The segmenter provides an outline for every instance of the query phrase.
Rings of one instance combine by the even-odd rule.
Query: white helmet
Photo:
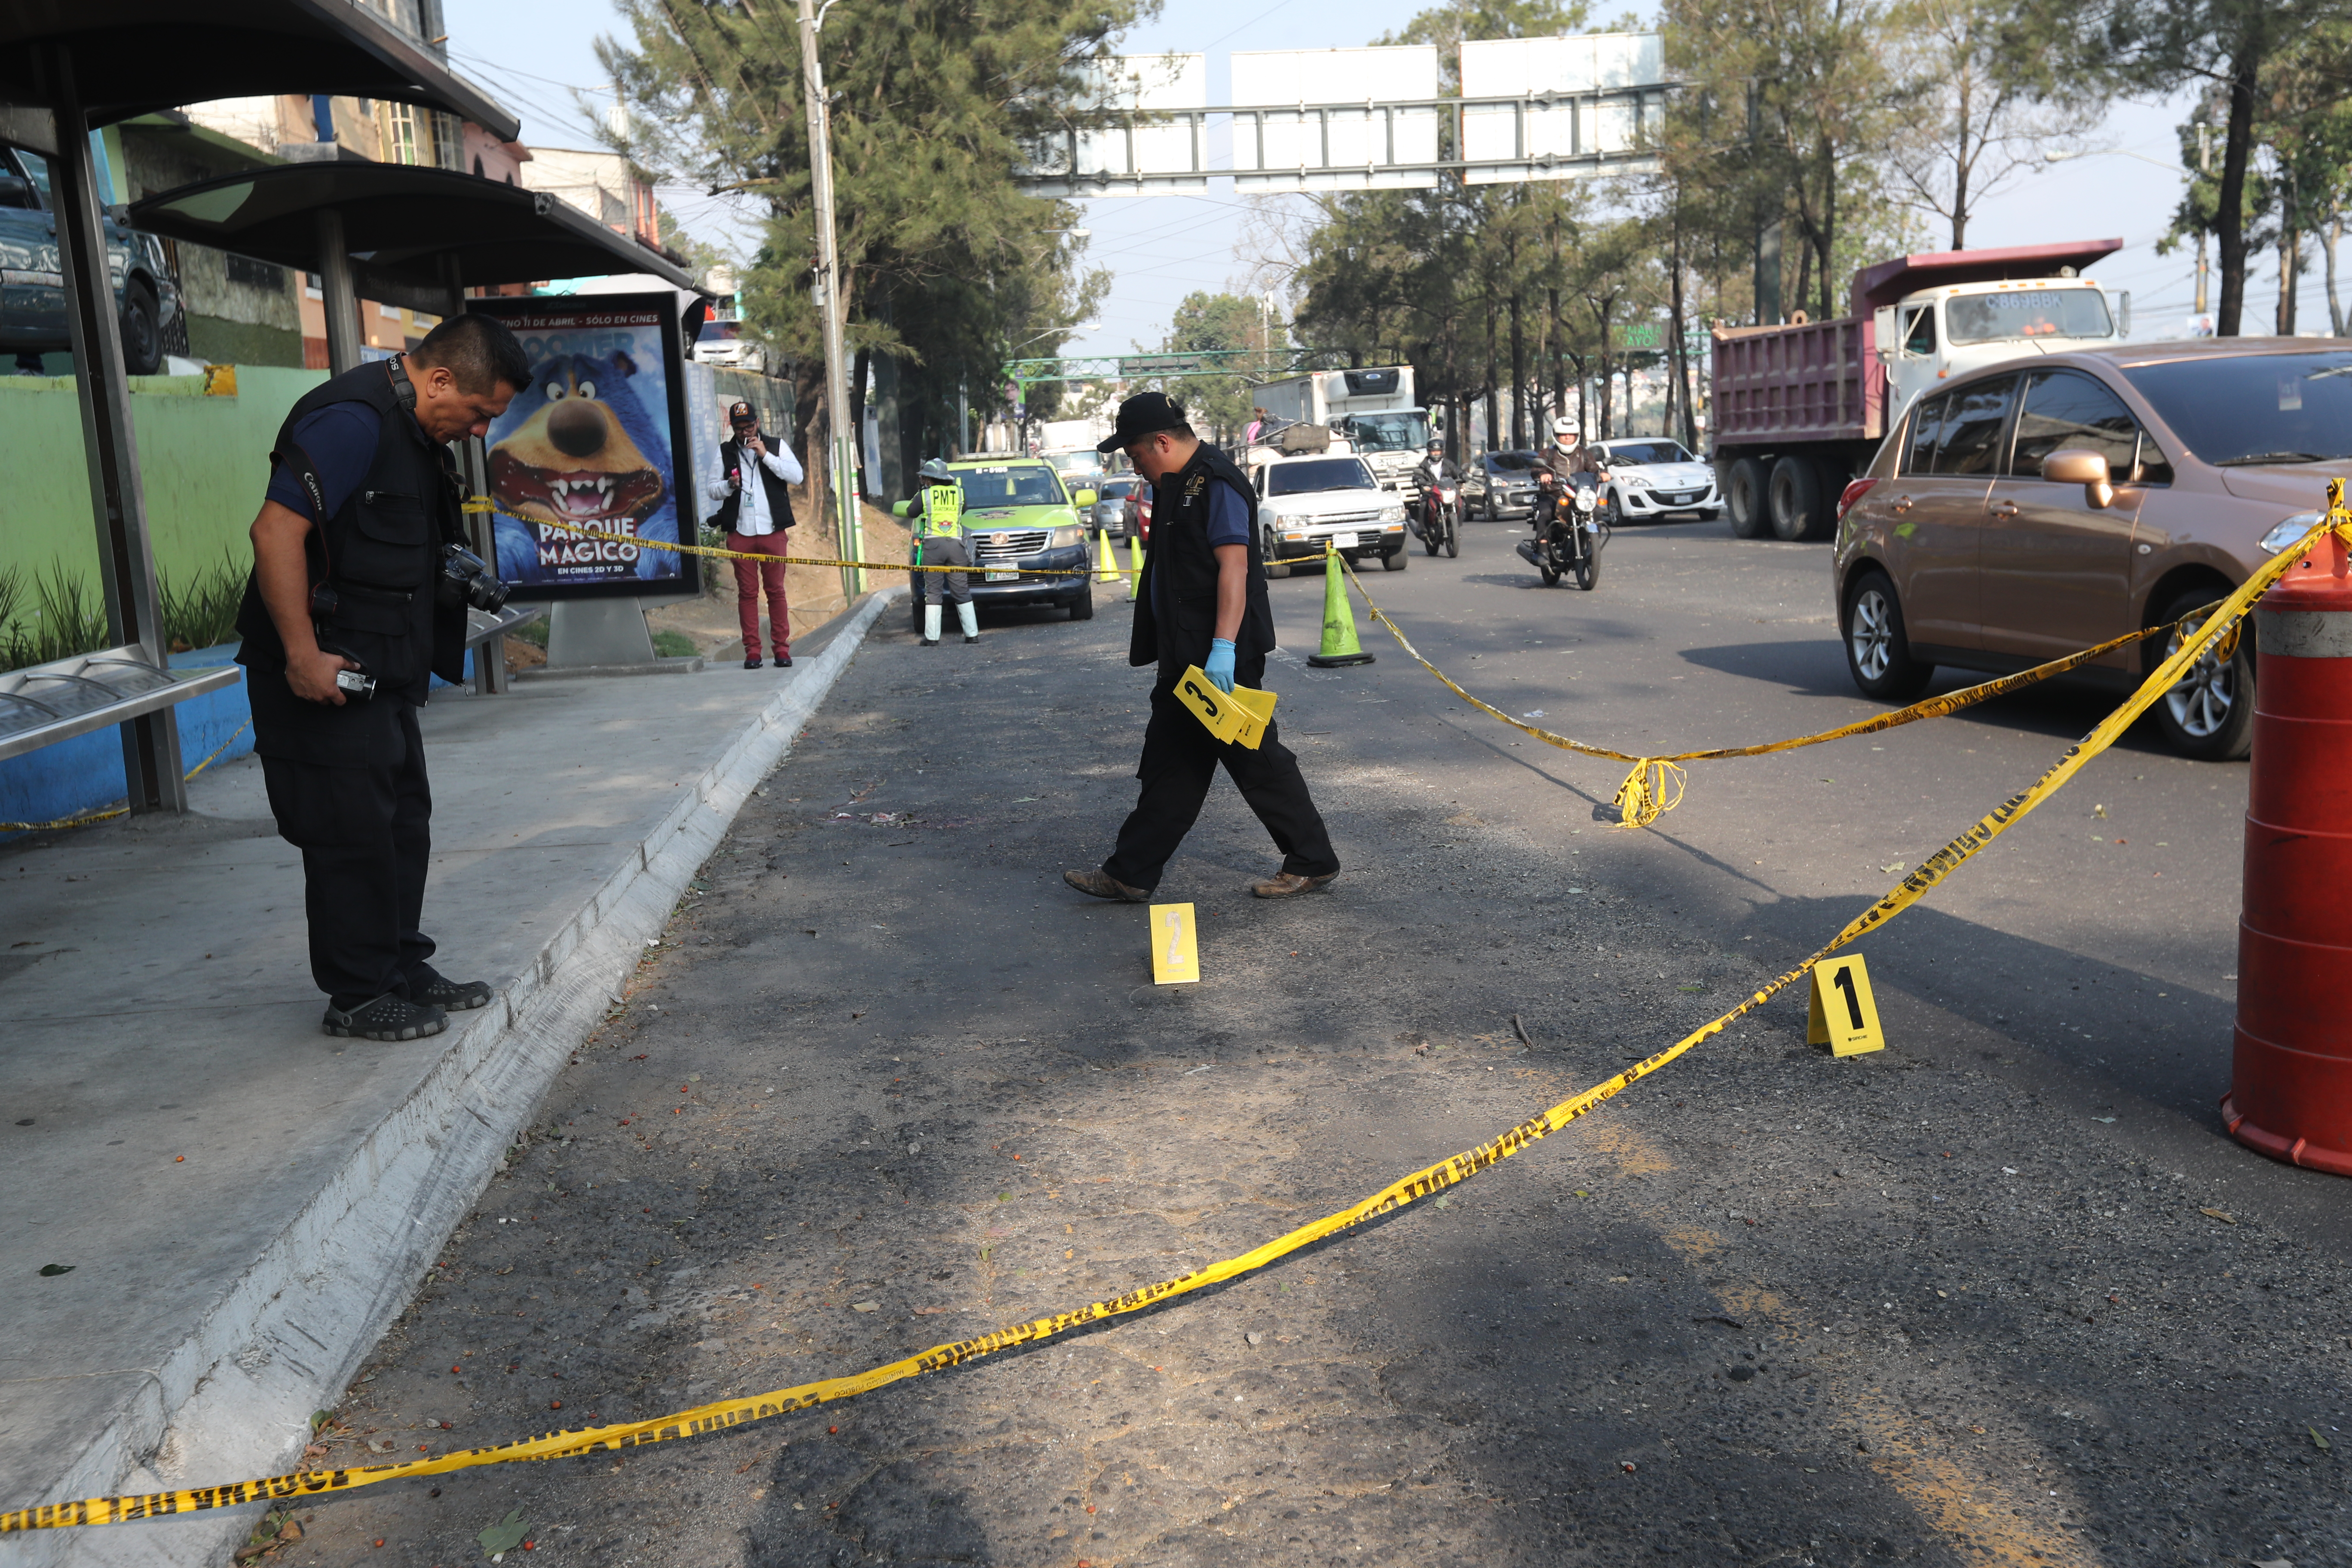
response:
[[[1565,446],[1566,438],[1572,438],[1580,435],[1580,427],[1574,419],[1562,416],[1554,419],[1551,428],[1556,441]]]

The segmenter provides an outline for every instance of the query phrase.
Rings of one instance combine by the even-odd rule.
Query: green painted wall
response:
[[[268,473],[268,456],[287,411],[299,396],[326,379],[323,372],[269,366],[239,366],[236,395],[204,395],[201,377],[133,377],[131,399],[152,545],[160,575],[184,583],[226,557],[241,570],[250,560],[247,530],[260,503]],[[67,377],[0,376],[0,447],[8,451],[9,483],[0,487],[0,571],[18,565],[27,578],[51,571],[54,562],[84,577],[96,597],[98,555],[76,384]]]

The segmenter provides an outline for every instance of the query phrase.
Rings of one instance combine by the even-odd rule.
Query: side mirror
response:
[[[34,205],[31,198],[32,187],[27,180],[16,175],[0,174],[0,206],[25,207]]]
[[[2084,486],[2086,503],[2095,510],[2109,508],[2115,497],[2107,461],[2101,454],[2084,449],[2070,448],[2053,452],[2043,459],[2040,470],[2044,480],[2059,483],[2077,483]]]
[[[898,502],[891,508],[892,515],[903,519],[910,516],[914,502],[910,500]]]
[[[1097,491],[1090,489],[1077,490],[1073,497],[1073,506],[1080,508],[1093,506],[1098,499]]]

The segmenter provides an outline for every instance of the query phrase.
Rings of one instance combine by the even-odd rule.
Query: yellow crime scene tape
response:
[[[2081,668],[2111,652],[2178,627],[2182,633],[2216,607],[2211,603],[2176,621],[2133,631],[2039,666],[1816,733],[1751,745],[1643,756],[1579,741],[1528,723],[1474,696],[1418,651],[1401,628],[1371,597],[1349,562],[1341,562],[1373,620],[1384,627],[1405,653],[1465,701],[1519,731],[1548,744],[1571,752],[1635,764],[1612,801],[1620,812],[1619,826],[1629,829],[1644,827],[1681,803],[1686,778],[1681,763],[1750,757],[1786,752],[1885,731],[1923,720],[1942,717]],[[2219,650],[2225,660],[2235,648],[2234,633]]]
[[[1055,578],[1092,575],[1097,568],[1091,564],[1081,567],[1022,569],[993,565],[924,565],[908,562],[887,563],[860,560],[793,556],[735,551],[721,547],[656,540],[543,519],[528,519],[500,509],[487,498],[477,496],[460,502],[463,512],[488,513],[530,526],[556,529],[563,532],[667,552],[723,559],[842,568],[914,573],[1018,574],[1023,576]]]
[[[1108,1300],[940,1345],[859,1373],[710,1403],[650,1420],[546,1433],[539,1436],[397,1464],[288,1474],[192,1489],[86,1499],[0,1513],[0,1534],[157,1518],[262,1500],[298,1498],[501,1463],[555,1458],[695,1436],[847,1398],[1154,1305],[1252,1272],[1292,1253],[1468,1179],[1581,1117],[1681,1057],[1808,974],[1822,960],[1901,913],[2034,809],[2112,744],[2204,654],[2231,634],[2257,600],[2330,530],[2352,547],[2352,514],[2342,506],[2342,481],[2331,481],[2329,512],[2297,545],[2273,558],[2215,609],[2119,707],[2028,785],[1957,836],[1808,957],[1731,1010],[1605,1081],[1531,1116],[1500,1136],[1394,1182],[1346,1209],[1305,1225],[1249,1251]]]
[[[128,805],[72,817],[40,823],[16,822],[0,822],[0,831],[43,831],[77,827],[128,815]],[[249,719],[238,726],[236,731],[184,775],[184,782],[192,781],[244,733],[252,722]]]

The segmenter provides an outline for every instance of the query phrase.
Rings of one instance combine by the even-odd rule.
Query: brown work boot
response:
[[[1290,873],[1279,873],[1272,879],[1253,884],[1250,889],[1255,896],[1263,899],[1277,899],[1321,889],[1331,884],[1339,873],[1336,871],[1319,876],[1307,877]]]
[[[1129,886],[1111,878],[1097,868],[1087,870],[1066,870],[1064,874],[1066,882],[1077,890],[1097,898],[1136,903],[1149,902],[1151,894]]]

